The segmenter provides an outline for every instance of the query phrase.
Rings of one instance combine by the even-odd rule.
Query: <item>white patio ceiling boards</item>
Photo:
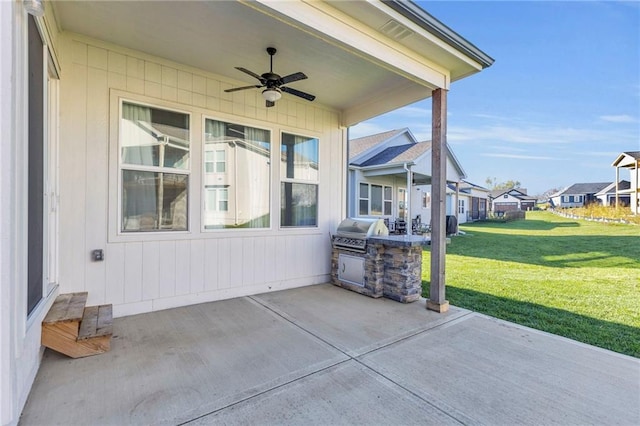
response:
[[[397,12],[406,9],[417,10],[420,17],[424,13],[415,5],[396,2],[334,1],[329,2],[277,1],[238,2],[234,1],[57,1],[52,3],[61,30],[81,34],[223,76],[232,87],[257,83],[233,67],[240,66],[258,73],[268,71],[269,61],[265,47],[274,46],[279,50],[274,59],[274,71],[282,75],[302,71],[310,78],[294,83],[291,87],[317,96],[316,102],[341,112],[342,125],[349,126],[377,115],[429,97],[435,88],[449,88],[450,82],[481,70],[493,61],[456,34],[445,28],[457,43],[457,48],[444,41],[444,36],[437,37],[407,17],[415,12]],[[472,53],[464,54],[459,45],[468,46]],[[244,96],[243,92],[237,92],[232,96]]]

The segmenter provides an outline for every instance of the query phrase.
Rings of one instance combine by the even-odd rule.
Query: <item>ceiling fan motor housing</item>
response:
[[[275,101],[281,98],[283,92],[300,97],[309,101],[313,101],[315,96],[301,91],[284,86],[284,84],[291,83],[308,78],[305,74],[301,72],[294,73],[283,77],[273,72],[273,57],[277,51],[275,47],[267,47],[266,51],[270,56],[270,70],[260,75],[241,67],[235,68],[253,77],[260,81],[260,85],[255,85],[226,89],[225,92],[232,92],[254,88],[260,88],[265,87],[266,89],[262,91],[263,98],[266,100],[266,106],[271,107],[275,105]]]

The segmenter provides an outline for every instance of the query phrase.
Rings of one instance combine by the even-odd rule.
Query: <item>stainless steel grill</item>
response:
[[[366,251],[367,239],[376,236],[387,236],[389,231],[382,219],[356,218],[347,218],[342,221],[338,227],[336,233],[332,238],[332,243],[333,247],[349,251],[358,252],[362,253]]]

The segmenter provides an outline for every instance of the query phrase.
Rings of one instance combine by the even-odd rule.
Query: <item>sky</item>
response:
[[[640,151],[640,2],[586,1],[451,1],[415,1],[425,10],[493,58],[495,63],[481,72],[453,83],[448,94],[447,141],[466,173],[468,181],[486,187],[488,177],[496,182],[519,181],[531,196],[556,188],[563,188],[575,183],[615,181],[615,168],[610,165],[622,151]],[[419,141],[431,140],[431,98],[361,123],[350,129],[350,137],[355,138],[394,129],[408,128]],[[628,171],[621,171],[621,179],[629,179]]]

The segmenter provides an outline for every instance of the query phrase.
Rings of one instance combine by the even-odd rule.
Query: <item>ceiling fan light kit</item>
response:
[[[277,50],[272,47],[267,47],[267,52],[270,56],[270,71],[260,75],[242,67],[235,67],[236,69],[245,73],[259,80],[261,85],[253,85],[234,88],[225,90],[225,92],[232,92],[254,88],[266,88],[262,92],[262,96],[266,102],[266,107],[270,107],[274,106],[276,101],[282,97],[282,92],[288,93],[292,95],[300,97],[309,101],[313,101],[315,96],[283,85],[291,83],[308,78],[303,72],[297,72],[283,77],[273,72],[273,57]]]
[[[275,88],[271,88],[269,89],[265,89],[262,93],[263,98],[267,101],[272,102],[274,102],[278,100],[282,97],[281,91]]]

